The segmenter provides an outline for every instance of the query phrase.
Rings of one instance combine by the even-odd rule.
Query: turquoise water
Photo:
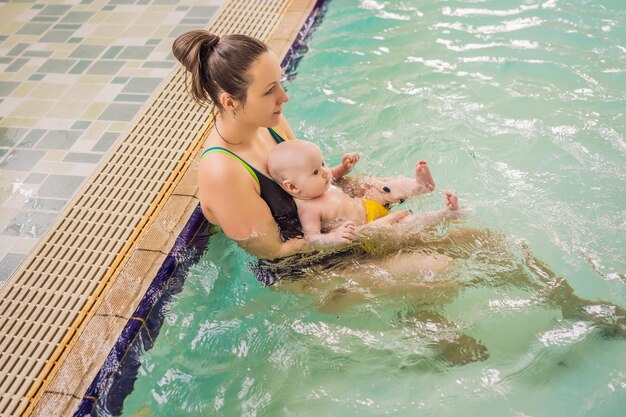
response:
[[[124,402],[124,416],[178,415],[199,416],[470,416],[619,416],[626,405],[626,341],[619,337],[605,337],[601,328],[581,320],[563,317],[558,306],[545,304],[527,282],[541,282],[524,260],[525,247],[567,281],[581,297],[608,301],[626,307],[626,200],[624,196],[626,181],[626,3],[619,1],[374,1],[332,0],[293,79],[285,84],[292,99],[284,111],[299,137],[320,143],[329,161],[337,162],[345,151],[360,151],[359,173],[410,175],[416,159],[428,160],[439,189],[432,195],[408,203],[418,211],[442,206],[442,189],[454,189],[469,212],[466,223],[500,233],[506,250],[477,249],[466,259],[460,259],[446,279],[462,283],[461,288],[428,292],[425,298],[368,294],[368,301],[330,312],[318,307],[325,292],[302,293],[261,287],[244,265],[249,258],[222,236],[215,236],[202,260],[191,269],[182,292],[175,296],[154,348],[144,354],[134,391]],[[464,334],[486,346],[488,359],[454,366],[436,346]],[[330,287],[342,285],[340,275]]]

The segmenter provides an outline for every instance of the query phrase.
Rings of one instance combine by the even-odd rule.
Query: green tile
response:
[[[84,23],[88,21],[94,13],[90,12],[76,12],[72,11],[67,14],[61,21],[67,23]]]
[[[7,127],[0,127],[0,146],[9,148],[13,146],[18,143],[21,138],[27,133],[27,129]]]
[[[42,35],[52,24],[46,23],[27,23],[18,30],[16,34],[29,35]]]
[[[81,37],[73,37],[68,40],[68,43],[78,43],[82,42],[83,38]]]
[[[111,46],[107,51],[102,57],[102,59],[110,59],[115,58],[115,56],[124,48],[121,46]]]
[[[107,5],[102,8],[103,11],[110,11],[114,9],[116,7],[113,5]]]
[[[212,17],[217,10],[218,10],[218,6],[192,6],[189,10],[186,16],[191,17],[197,18],[202,17]]]
[[[10,223],[1,234],[4,235],[25,237],[26,238],[36,238],[42,236],[49,228],[52,223],[56,220],[58,213],[48,213],[44,212],[23,210],[18,213],[15,218],[12,219]]]
[[[89,4],[93,3],[94,0],[82,0],[80,4]]]
[[[119,5],[125,5],[134,4],[136,0],[110,0],[109,2],[110,4]]]
[[[68,150],[76,142],[83,132],[79,131],[63,130],[49,130],[44,136],[37,144],[36,147],[38,149],[59,149]]]
[[[56,22],[59,18],[60,17],[46,16],[37,16],[30,20],[33,22]]]
[[[45,4],[37,3],[38,4],[34,4],[31,8],[32,9],[41,9],[45,7]]]
[[[80,60],[69,72],[69,74],[81,74],[92,62],[93,61],[87,60]]]
[[[24,183],[29,184],[40,184],[44,181],[48,174],[36,173],[32,173],[28,175],[24,181]]]
[[[19,43],[9,51],[6,55],[11,56],[15,56],[20,54],[25,50],[28,48],[29,44],[27,43]]]
[[[125,47],[118,57],[118,59],[145,59],[149,56],[153,49],[153,46],[129,46]]]
[[[99,117],[100,120],[115,121],[131,121],[141,107],[141,104],[131,104],[113,103],[109,105]]]
[[[35,198],[31,198],[24,204],[24,209],[31,209],[43,211],[61,211],[67,202],[67,200],[63,199],[53,199]]]
[[[53,26],[53,29],[60,30],[70,30],[74,31],[80,28],[82,26],[79,24],[57,24]]]
[[[11,62],[12,62],[13,58],[11,57],[0,57],[0,64],[7,64]]]
[[[0,81],[0,97],[6,97],[16,88],[20,85],[20,82],[8,81]]]
[[[75,192],[85,179],[85,177],[81,176],[59,175],[50,175],[42,185],[38,193],[39,197],[64,198],[71,198]]]
[[[122,93],[137,93],[152,94],[155,90],[162,80],[159,78],[154,78],[132,77],[122,91]]]
[[[33,81],[38,81],[42,80],[45,76],[45,74],[32,74],[28,79],[28,80]]]
[[[72,31],[58,30],[50,30],[44,35],[39,39],[39,42],[64,42],[68,40],[72,34]]]
[[[0,162],[7,153],[10,149],[8,148],[0,148]]]
[[[88,74],[109,75],[114,75],[121,69],[124,64],[124,61],[106,60],[99,60],[92,65],[87,72]]]
[[[50,59],[44,63],[37,71],[43,73],[66,73],[72,66],[76,64],[77,61],[72,59]]]
[[[119,102],[129,102],[144,103],[149,97],[149,95],[133,94],[119,94],[114,100],[114,101]]]
[[[19,266],[22,261],[26,256],[26,254],[11,253],[7,253],[0,262],[0,282],[7,281]]]
[[[43,156],[44,156],[45,152],[39,150],[21,149],[12,151],[0,164],[1,169],[20,171],[31,171]]]
[[[99,162],[103,155],[99,153],[98,154],[94,153],[85,153],[69,152],[62,161],[67,162],[90,163],[94,164]]]
[[[119,137],[121,133],[111,132],[105,132],[101,137],[96,144],[92,150],[92,151],[97,152],[107,152]]]
[[[26,134],[26,135],[20,142],[17,146],[20,148],[29,149],[36,145],[41,138],[48,131],[43,129],[33,129]]]
[[[27,51],[22,55],[25,57],[49,57],[55,52],[53,51]]]
[[[179,11],[185,11],[189,9],[189,6],[179,6],[174,10]]]
[[[148,45],[158,45],[160,43],[160,39],[148,39],[145,44]]]
[[[111,82],[114,84],[125,84],[129,79],[129,77],[115,77]]]
[[[20,70],[29,60],[29,59],[24,58],[21,58],[17,59],[10,65],[5,69],[5,72],[15,72]]]
[[[207,18],[183,18],[180,23],[182,24],[186,24],[202,26],[206,25],[207,21]]]
[[[66,13],[71,7],[72,6],[60,5],[47,5],[39,14],[39,15],[44,16],[60,16]]]
[[[106,46],[94,45],[79,45],[70,55],[71,58],[90,58],[94,59],[99,57],[106,48]]]
[[[180,1],[176,0],[154,0],[152,3],[152,4],[157,5],[173,5],[178,3]],[[144,4],[146,3],[142,3],[140,4]],[[144,1],[142,0],[141,0],[139,1]]]
[[[92,122],[90,121],[77,121],[72,125],[71,129],[85,130],[86,129],[90,126]]]

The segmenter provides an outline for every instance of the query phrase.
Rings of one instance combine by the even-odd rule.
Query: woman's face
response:
[[[288,101],[288,97],[280,82],[282,72],[277,58],[273,52],[269,51],[260,55],[249,69],[249,74],[252,80],[248,88],[246,100],[237,116],[239,117],[240,112],[248,123],[265,127],[270,127],[275,126],[279,123],[282,110],[282,104]]]

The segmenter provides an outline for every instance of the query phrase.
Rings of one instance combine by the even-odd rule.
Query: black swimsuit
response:
[[[212,147],[205,150],[202,154],[201,158],[212,152],[220,152],[229,154],[239,160],[250,173],[259,185],[261,191],[260,195],[269,207],[273,217],[279,228],[281,239],[285,241],[290,239],[303,237],[302,228],[298,215],[296,205],[292,197],[286,192],[273,180],[255,168],[233,152],[227,149],[220,147]],[[277,143],[285,141],[274,129],[267,128]]]

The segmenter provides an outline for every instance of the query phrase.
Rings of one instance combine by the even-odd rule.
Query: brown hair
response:
[[[248,71],[253,62],[262,54],[269,50],[263,42],[249,36],[236,34],[221,37],[204,30],[195,30],[180,35],[173,43],[172,50],[175,57],[191,74],[190,93],[194,100],[200,104],[205,105],[212,103],[221,111],[223,109],[219,99],[219,94],[224,91],[238,101],[245,102],[247,89],[251,81]]]

